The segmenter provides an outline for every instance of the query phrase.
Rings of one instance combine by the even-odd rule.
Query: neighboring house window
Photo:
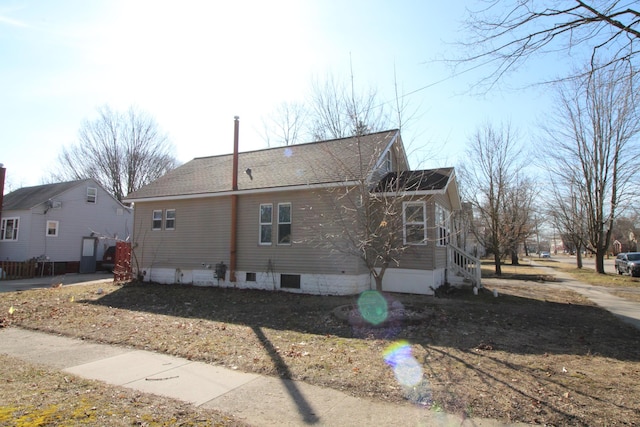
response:
[[[448,245],[450,232],[449,227],[449,212],[444,208],[436,203],[435,211],[436,219],[437,238],[436,242],[437,246],[444,246]]]
[[[176,213],[175,209],[167,209],[165,212],[165,230],[174,230],[175,228],[175,223]]]
[[[272,213],[273,205],[271,204],[260,204],[260,245],[267,245],[272,243],[272,227],[273,211]]]
[[[423,245],[427,243],[426,228],[426,206],[425,202],[404,202],[403,205],[404,244],[413,245]]]
[[[46,236],[55,237],[59,236],[58,235],[59,225],[59,221],[48,220],[47,223]]]
[[[161,230],[162,228],[162,214],[163,214],[162,210],[155,210],[153,211],[152,224],[152,230]]]
[[[3,218],[1,222],[0,233],[0,240],[11,241],[17,241],[18,239],[19,218],[15,217],[16,218]]]
[[[282,203],[278,205],[278,244],[291,244],[291,203]]]
[[[87,203],[96,203],[97,199],[97,188],[92,187],[88,187],[87,190]]]

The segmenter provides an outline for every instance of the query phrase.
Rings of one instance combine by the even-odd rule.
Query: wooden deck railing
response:
[[[13,261],[0,261],[0,280],[8,280],[32,278],[35,276],[36,268],[36,259],[31,259],[31,260],[19,262]]]

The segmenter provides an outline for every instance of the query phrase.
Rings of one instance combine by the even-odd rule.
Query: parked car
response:
[[[550,252],[545,251],[541,251],[543,252],[540,252],[540,257],[543,258],[550,258]]]
[[[109,246],[105,251],[103,257],[102,264],[102,268],[107,271],[112,272],[114,268],[115,264],[116,247],[114,246]]]
[[[634,277],[640,277],[640,252],[628,252],[618,254],[615,260],[615,267],[617,272],[621,275],[627,273]]]

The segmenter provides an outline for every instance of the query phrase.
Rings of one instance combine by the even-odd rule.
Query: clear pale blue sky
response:
[[[240,116],[240,151],[265,148],[261,135],[262,119],[280,103],[304,98],[309,92],[311,79],[329,74],[347,79],[351,60],[357,86],[375,86],[382,100],[393,101],[394,66],[400,88],[417,117],[402,130],[413,167],[456,166],[468,137],[484,122],[511,121],[526,140],[536,119],[550,107],[548,97],[539,89],[513,92],[497,90],[480,98],[465,93],[482,69],[454,77],[450,69],[433,59],[450,56],[456,48],[452,43],[463,35],[461,24],[465,6],[477,4],[472,0],[455,2],[358,0],[223,1],[56,0],[0,0],[0,161],[7,169],[7,190],[38,184],[56,167],[56,158],[62,147],[75,142],[82,120],[95,118],[97,107],[107,104],[119,111],[134,105],[152,114],[176,146],[178,160],[185,162],[195,157],[232,152],[234,115]],[[557,64],[532,63],[518,75],[526,80],[554,68]]]

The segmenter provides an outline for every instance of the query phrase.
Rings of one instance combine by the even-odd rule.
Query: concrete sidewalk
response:
[[[315,386],[304,383],[251,374],[152,352],[87,342],[81,340],[15,328],[0,329],[0,352],[29,362],[48,366],[82,377],[158,395],[179,399],[205,408],[214,409],[236,417],[256,426],[362,426],[366,425],[387,426],[500,426],[506,425],[493,420],[467,419],[406,404],[398,405],[356,398],[335,390]]]

